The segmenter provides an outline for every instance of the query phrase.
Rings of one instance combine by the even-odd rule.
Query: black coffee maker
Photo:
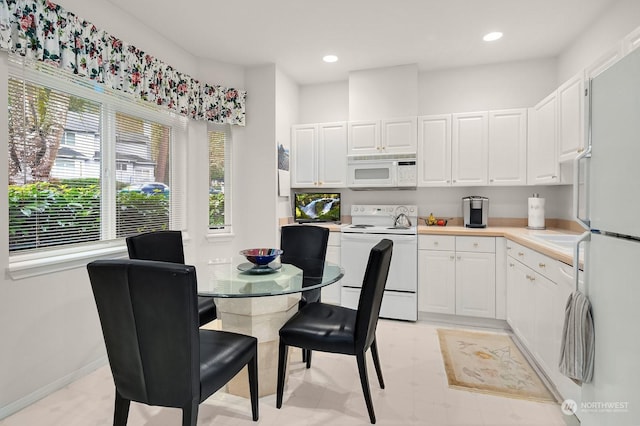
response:
[[[486,228],[488,221],[488,205],[489,199],[485,197],[477,196],[462,197],[463,205],[463,218],[465,227],[474,228]]]

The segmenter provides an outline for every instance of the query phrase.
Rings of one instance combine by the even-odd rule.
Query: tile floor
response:
[[[424,322],[410,323],[380,319],[377,336],[386,389],[379,388],[369,354],[369,374],[378,425],[457,425],[478,426],[519,425],[544,426],[565,425],[565,418],[557,404],[541,403],[493,396],[448,388],[436,332],[437,326]],[[368,425],[369,421],[359,381],[355,358],[332,354],[314,353],[312,369],[306,370],[298,353],[290,355],[292,361],[282,409],[275,409],[275,395],[260,398],[260,425]],[[109,369],[105,366],[13,415],[0,421],[0,426],[20,426],[43,425],[77,426],[112,425],[114,389]],[[249,400],[219,392],[200,405],[198,425],[252,425]],[[146,406],[132,402],[128,425],[181,425],[181,411],[176,409]]]

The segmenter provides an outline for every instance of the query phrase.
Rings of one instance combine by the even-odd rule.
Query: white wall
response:
[[[640,26],[640,0],[620,0],[609,9],[568,47],[558,58],[558,83],[562,83],[578,72],[592,63],[604,52],[610,49],[630,32]]]
[[[556,63],[554,59],[546,59],[524,61],[433,71],[421,72],[419,76],[419,104],[418,115],[424,115],[463,112],[468,112],[497,109],[529,107],[534,105],[557,87],[556,80]]]
[[[374,69],[354,71],[349,73],[349,81],[348,85],[349,95],[349,120],[374,120],[387,118],[413,116],[417,115],[418,99],[418,68],[416,64]]]
[[[347,121],[349,118],[349,85],[348,81],[309,85],[303,86],[299,88],[299,121],[295,124],[321,123],[340,121]]]
[[[288,150],[290,150],[291,144],[291,125],[298,123],[299,99],[299,92],[298,85],[288,76],[277,68],[276,73],[276,148],[280,143]],[[277,200],[277,214],[279,218],[291,217],[291,206],[290,197],[288,196],[279,196]]]

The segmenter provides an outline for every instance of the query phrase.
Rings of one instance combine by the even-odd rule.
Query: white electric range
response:
[[[341,227],[341,264],[345,271],[345,275],[341,282],[342,286],[341,302],[343,306],[356,309],[358,304],[361,287],[370,251],[380,240],[385,238],[393,241],[392,259],[380,313],[380,317],[413,321],[417,321],[417,205],[352,205],[351,210],[352,224]],[[410,226],[394,226],[399,214],[404,214],[410,222]]]

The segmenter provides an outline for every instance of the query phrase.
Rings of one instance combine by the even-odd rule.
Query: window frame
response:
[[[114,117],[116,112],[155,122],[171,128],[169,153],[170,159],[169,170],[171,193],[169,224],[171,229],[183,230],[186,223],[185,203],[186,177],[185,167],[188,118],[166,111],[122,93],[113,91],[93,82],[74,76],[40,63],[26,63],[23,59],[9,56],[6,79],[3,83],[8,91],[9,80],[14,79],[45,87],[97,102],[101,104],[101,190],[101,240],[82,243],[74,243],[52,247],[31,249],[23,252],[9,252],[7,246],[8,260],[7,274],[14,279],[19,279],[82,267],[89,261],[102,258],[126,257],[126,248],[123,238],[116,238],[116,197],[115,120],[107,120],[109,114]],[[4,99],[3,104],[6,110],[8,106]]]
[[[211,228],[208,221],[209,215],[209,205],[207,201],[207,240],[214,240],[233,236],[232,215],[232,188],[233,184],[232,179],[232,147],[233,143],[231,133],[231,129],[229,124],[225,124],[207,123],[207,159],[209,159],[209,132],[221,132],[225,134],[224,161],[224,196],[225,210],[224,212],[225,222],[224,226]],[[209,174],[209,163],[207,163],[207,192],[209,189],[209,184],[211,177]]]

